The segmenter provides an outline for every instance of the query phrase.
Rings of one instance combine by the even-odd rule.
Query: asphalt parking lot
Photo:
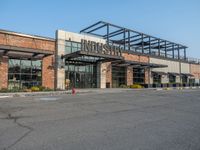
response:
[[[114,89],[112,90],[104,90],[74,95],[46,96],[38,97],[8,98],[0,98],[0,149],[5,150],[9,149],[14,150],[200,150],[200,90],[171,90],[167,91],[145,90],[139,91]]]

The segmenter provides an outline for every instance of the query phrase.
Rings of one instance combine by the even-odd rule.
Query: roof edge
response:
[[[55,41],[55,39],[53,38],[41,36],[37,35],[27,34],[19,32],[12,31],[8,30],[0,29],[0,33],[10,34],[11,35],[15,35],[23,37],[34,38],[38,39],[51,41]]]

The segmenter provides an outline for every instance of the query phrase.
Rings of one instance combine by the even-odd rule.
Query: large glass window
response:
[[[112,86],[113,88],[117,88],[121,86],[121,85],[125,85],[126,83],[126,68],[125,67],[113,66],[112,67]]]
[[[136,84],[144,84],[145,74],[145,70],[142,68],[133,68],[133,83]]]
[[[35,60],[37,61],[29,60],[25,60],[13,59],[9,59],[9,68],[8,77],[9,87],[10,89],[14,87],[23,88],[28,88],[32,86],[37,86],[41,85],[42,78],[41,61],[42,60]]]
[[[76,51],[80,51],[81,49],[81,43],[69,41],[65,41],[65,54],[76,52]]]
[[[160,75],[156,73],[154,73],[153,76],[153,83],[156,84],[161,84],[161,75]]]
[[[187,82],[188,78],[186,75],[182,75],[181,80],[182,78],[182,83],[187,83],[188,81]]]
[[[176,76],[175,75],[171,75],[170,73],[169,78],[169,83],[176,83]]]

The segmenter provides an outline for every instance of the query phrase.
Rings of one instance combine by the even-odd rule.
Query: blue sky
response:
[[[55,29],[62,29],[70,31],[78,32],[85,27],[100,20],[105,21],[139,31],[168,40],[183,44],[189,47],[187,51],[188,56],[200,58],[200,0],[70,0],[5,0],[0,0],[0,28],[3,29],[31,34],[42,35],[42,36],[55,37]]]

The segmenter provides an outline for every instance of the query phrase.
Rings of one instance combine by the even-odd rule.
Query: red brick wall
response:
[[[145,69],[145,84],[146,84],[150,83],[149,74],[149,69]]]
[[[0,33],[0,45],[6,45],[19,47],[26,48],[30,48],[40,50],[55,51],[55,41],[50,40],[46,39],[42,39],[35,37],[34,38],[32,37],[21,36],[10,33],[10,34],[1,32],[3,33]],[[55,78],[54,70],[55,70],[53,65],[54,63],[55,55],[51,56],[49,56],[45,58],[43,58],[42,69],[42,85],[53,89],[54,87],[54,76]],[[3,84],[2,87],[7,87],[7,70],[4,68],[8,66],[8,64],[3,64],[3,67],[6,73],[6,74],[3,75],[1,74],[0,78]]]
[[[106,83],[110,83],[110,87],[112,87],[112,67],[111,62],[107,62],[106,65],[107,66],[106,69]]]
[[[126,71],[127,78],[127,84],[128,86],[133,84],[133,69],[134,68],[130,67],[125,68],[128,70],[126,70],[127,72]]]
[[[200,79],[200,64],[190,64],[190,72],[193,76],[194,74],[194,76],[196,79]]]
[[[9,87],[8,86],[8,58],[6,57],[0,57],[0,89],[5,88]]]
[[[46,50],[55,51],[55,43],[54,41],[39,39],[28,37],[19,36],[10,34],[0,33],[0,45],[6,45],[19,47],[28,48],[37,49]]]
[[[134,55],[134,54],[123,53],[122,55],[125,59],[126,60],[131,61],[135,61],[149,63],[149,57],[147,56]],[[133,71],[131,74],[130,70],[132,69],[128,68],[127,69],[127,85],[129,85],[133,84]],[[149,76],[148,71],[149,70],[145,69],[145,84],[148,84],[149,80]],[[129,69],[129,74],[128,72]]]
[[[53,89],[54,87],[55,75],[54,68],[54,64],[55,60],[54,56],[50,56],[43,58],[42,67],[42,86],[47,87]]]
[[[126,59],[124,60],[132,61],[145,62],[149,62],[149,57],[147,56],[134,55],[134,54],[123,53],[122,56]]]

